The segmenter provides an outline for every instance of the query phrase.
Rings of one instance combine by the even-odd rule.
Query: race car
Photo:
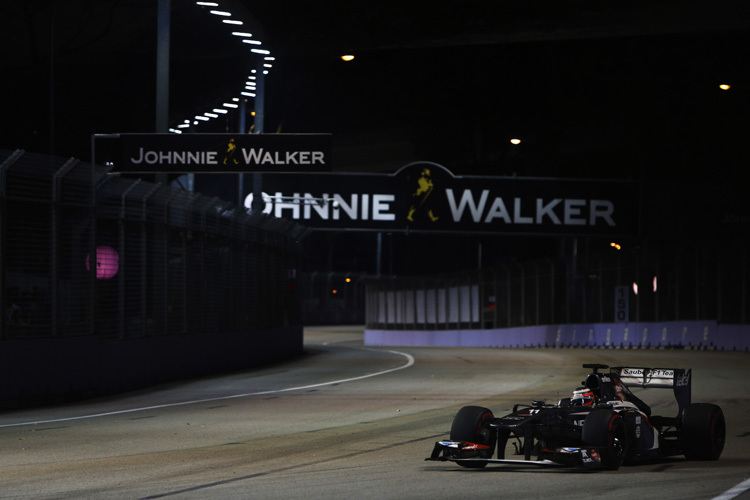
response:
[[[718,460],[723,450],[726,433],[725,419],[720,407],[713,404],[691,402],[691,370],[674,368],[609,367],[603,364],[583,364],[591,372],[569,398],[564,398],[556,404],[548,404],[541,400],[532,401],[531,405],[516,404],[510,414],[496,418],[490,409],[478,406],[462,407],[453,420],[449,440],[437,442],[428,460],[455,462],[462,467],[481,468],[490,463],[577,466],[592,468],[618,469],[623,463],[631,463],[663,457],[683,455],[689,460]],[[650,407],[631,391],[630,387],[673,389],[679,412],[673,417],[652,415]]]

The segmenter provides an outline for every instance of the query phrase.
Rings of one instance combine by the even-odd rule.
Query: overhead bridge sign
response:
[[[199,173],[292,172],[327,172],[331,170],[331,134],[114,134],[94,136],[101,144],[96,159],[109,161],[113,166],[113,172],[144,173],[180,173],[184,172]]]
[[[442,165],[429,162],[418,162],[407,165],[394,174],[354,174],[262,175],[263,212],[278,218],[288,218],[314,229],[527,234],[531,235],[592,234],[618,236],[638,234],[638,184],[631,182],[596,180],[455,176]],[[252,192],[246,192],[245,207],[252,208]]]

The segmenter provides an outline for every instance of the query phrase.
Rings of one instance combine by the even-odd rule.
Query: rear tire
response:
[[[476,406],[468,406],[460,409],[454,418],[451,429],[450,436],[450,441],[462,441],[489,446],[491,448],[484,450],[479,450],[476,457],[465,457],[468,458],[492,458],[495,448],[496,432],[489,427],[489,423],[494,417],[493,413],[487,408]],[[470,468],[481,468],[486,466],[486,462],[458,462],[459,465]]]
[[[613,470],[617,470],[626,458],[629,448],[629,439],[625,423],[622,417],[614,411],[606,409],[598,409],[590,412],[585,419],[581,436],[584,443],[588,445],[598,447],[602,465]]]
[[[682,440],[684,456],[689,460],[716,460],[720,457],[725,443],[726,431],[726,426],[723,413],[719,406],[705,403],[696,403],[687,407],[683,414],[682,421]]]

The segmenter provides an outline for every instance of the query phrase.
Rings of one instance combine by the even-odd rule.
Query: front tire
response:
[[[689,460],[716,460],[720,457],[725,443],[726,431],[726,426],[723,413],[719,406],[705,403],[696,403],[687,407],[683,414],[682,421],[682,439],[684,456]]]
[[[478,450],[477,456],[472,458],[492,458],[495,448],[496,434],[494,430],[489,427],[489,423],[494,417],[493,413],[487,408],[476,406],[468,406],[460,409],[454,418],[451,429],[450,436],[450,441],[461,441],[490,446],[490,449]],[[486,462],[460,462],[459,460],[458,464],[464,467],[473,468],[481,468],[486,466]]]
[[[602,465],[613,470],[617,470],[626,458],[629,448],[629,440],[626,426],[622,417],[614,411],[605,409],[592,410],[585,419],[581,436],[584,443],[598,448],[601,459]]]

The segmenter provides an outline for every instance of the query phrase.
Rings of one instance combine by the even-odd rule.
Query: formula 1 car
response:
[[[569,398],[564,398],[556,404],[547,404],[543,401],[532,401],[531,405],[515,405],[511,414],[496,418],[488,408],[476,406],[462,407],[453,420],[449,440],[437,442],[428,461],[452,461],[463,467],[480,468],[490,463],[577,466],[596,468],[618,469],[621,464],[683,454],[688,460],[718,460],[723,450],[727,430],[723,413],[718,405],[691,402],[691,369],[612,367],[608,373],[599,372],[610,367],[602,364],[583,364],[591,372]],[[634,394],[628,387],[659,388],[672,388],[678,407],[678,413],[676,417],[652,416],[650,407]]]

